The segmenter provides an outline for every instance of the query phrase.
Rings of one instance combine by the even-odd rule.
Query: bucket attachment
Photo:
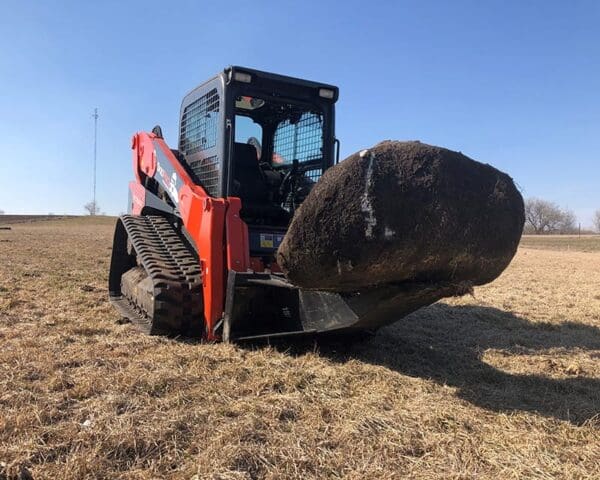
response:
[[[246,273],[230,271],[228,277],[224,319],[222,336],[224,341],[244,340],[306,334],[349,329],[359,320],[344,299],[337,293],[303,290],[289,283],[282,274]]]

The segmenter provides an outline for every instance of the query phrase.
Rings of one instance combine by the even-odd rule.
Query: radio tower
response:
[[[93,211],[92,215],[95,215],[97,213],[96,194],[96,174],[97,152],[97,124],[99,115],[98,114],[98,109],[95,107],[93,116],[94,120],[94,145],[93,168]]]

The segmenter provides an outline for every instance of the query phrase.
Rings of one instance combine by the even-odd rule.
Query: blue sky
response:
[[[600,1],[353,1],[337,2],[317,1],[287,2],[278,1],[44,2],[0,0],[0,177],[0,208],[9,213],[84,213],[82,206],[92,198],[93,107],[99,107],[98,202],[103,212],[114,215],[126,209],[127,183],[131,177],[130,135],[160,123],[168,143],[176,147],[180,101],[186,92],[230,63],[336,84],[341,90],[337,113],[337,134],[342,144],[342,157],[384,139],[414,139],[454,149],[510,173],[526,195],[542,197],[574,210],[584,225],[590,224],[592,212],[600,207]]]

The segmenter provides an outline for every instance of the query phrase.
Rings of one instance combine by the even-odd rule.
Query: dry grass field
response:
[[[416,313],[374,335],[348,343],[338,339],[248,346],[194,343],[140,335],[131,325],[121,323],[107,301],[106,288],[113,220],[86,218],[12,225],[12,230],[0,233],[0,479],[257,479],[394,479],[398,478],[501,479],[600,478],[600,252],[560,251],[525,242],[510,268],[493,284],[475,289],[475,296],[441,302]]]

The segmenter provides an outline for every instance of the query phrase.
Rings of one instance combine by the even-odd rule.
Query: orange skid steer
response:
[[[285,234],[292,216],[324,171],[337,162],[340,147],[334,133],[334,109],[339,90],[334,86],[238,67],[230,67],[185,95],[181,106],[178,150],[169,149],[158,126],[149,133],[136,133],[132,140],[134,180],[129,185],[129,213],[120,217],[116,226],[109,278],[110,299],[119,312],[151,334],[200,336],[207,340],[229,340],[368,328],[380,321],[371,306],[382,293],[349,295],[300,289],[288,282],[275,261],[275,253]]]

